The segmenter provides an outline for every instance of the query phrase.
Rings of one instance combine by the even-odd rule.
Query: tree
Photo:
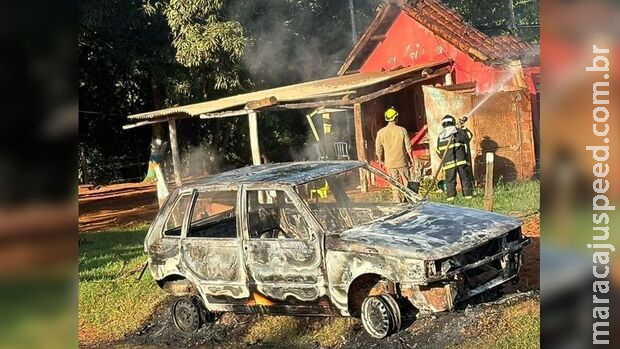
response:
[[[79,44],[80,145],[90,179],[96,184],[144,177],[144,165],[152,157],[150,143],[164,145],[167,134],[165,124],[122,131],[127,115],[174,106],[211,100],[234,94],[333,76],[352,47],[349,1],[310,0],[82,0],[80,8]],[[249,151],[247,144],[247,122],[243,117],[208,121],[188,119],[178,123],[182,154],[201,154],[200,148],[213,154],[226,166],[239,166],[247,163]],[[302,146],[307,128],[304,118],[292,113],[263,114],[259,125],[266,153],[270,159],[285,161]],[[492,35],[510,33],[509,0],[441,0],[455,9],[471,24]],[[538,41],[538,0],[513,0],[518,36],[533,43]],[[354,0],[357,29],[362,32],[374,17],[382,0]]]
[[[147,2],[140,0],[117,1],[113,0],[85,0],[80,9],[81,13],[79,37],[80,63],[80,124],[82,128],[80,135],[80,143],[85,150],[87,161],[103,179],[123,176],[124,171],[118,170],[127,160],[127,154],[136,154],[128,133],[122,133],[121,126],[126,115],[214,98],[220,95],[240,90],[244,82],[238,62],[246,43],[242,28],[237,22],[223,20],[220,14],[223,2],[218,0],[178,0]],[[152,163],[160,161],[165,148],[165,129],[160,124],[152,127],[149,163],[152,170]],[[140,129],[133,132],[140,141],[137,147],[147,149],[143,144],[145,130]],[[146,181],[154,177],[153,171],[148,171]]]
[[[475,27],[485,32],[490,35],[498,35],[511,34],[531,43],[539,43],[539,0],[486,0],[482,1],[470,0],[443,0],[446,5],[454,9]],[[513,14],[515,22],[513,27]]]
[[[218,90],[240,88],[241,84],[238,63],[246,44],[243,30],[238,22],[222,20],[221,12],[224,2],[220,0],[169,0],[145,5],[145,11],[151,16],[163,15],[170,29],[172,38],[172,46],[175,50],[176,61],[189,70],[190,76],[201,77],[185,85],[198,85],[201,91],[193,96],[208,99],[208,91],[214,89]],[[154,166],[162,161],[166,143],[162,138],[164,133],[161,124],[154,124],[151,142],[151,156],[149,162],[149,170],[144,180],[146,181],[154,179]],[[154,101],[156,109],[161,108],[157,100]],[[154,89],[159,90],[159,85],[154,81]],[[173,103],[178,103],[180,99],[176,98]]]

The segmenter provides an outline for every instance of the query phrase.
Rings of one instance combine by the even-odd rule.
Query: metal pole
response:
[[[514,6],[514,1],[512,0],[508,0],[509,4],[509,8],[511,19],[510,17],[511,23],[511,28],[510,28],[514,35],[517,35],[516,31],[517,27],[516,26],[516,22]]]
[[[349,6],[351,22],[351,26],[352,44],[355,45],[357,41],[357,33],[355,15],[354,3],[353,0],[349,0]]]

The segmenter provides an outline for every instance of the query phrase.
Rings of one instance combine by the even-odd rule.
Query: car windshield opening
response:
[[[297,186],[296,191],[313,212],[319,222],[327,232],[336,233],[355,227],[366,224],[402,211],[410,207],[412,194],[395,186],[382,174],[378,174],[363,167],[332,175]]]

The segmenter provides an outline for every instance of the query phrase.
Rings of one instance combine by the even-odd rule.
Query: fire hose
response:
[[[426,199],[431,190],[435,185],[439,174],[442,169],[445,162],[445,159],[451,144],[453,143],[454,139],[454,135],[452,135],[447,145],[447,148],[442,157],[439,166],[436,171],[430,184],[426,189],[426,191],[422,199]]]
[[[446,156],[450,147],[453,142],[455,137],[454,138],[455,134],[451,135],[451,136],[440,162],[439,166],[436,171],[430,184],[426,189],[426,191],[422,199],[426,199],[431,189],[435,186],[438,176],[441,171],[443,167],[445,162]],[[462,128],[467,121],[468,119],[466,115],[459,120],[459,128]]]

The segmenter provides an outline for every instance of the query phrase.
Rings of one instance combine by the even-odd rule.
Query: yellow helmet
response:
[[[386,121],[391,122],[395,120],[399,115],[399,114],[395,108],[394,107],[390,107],[390,108],[386,110],[384,114],[385,118]]]

